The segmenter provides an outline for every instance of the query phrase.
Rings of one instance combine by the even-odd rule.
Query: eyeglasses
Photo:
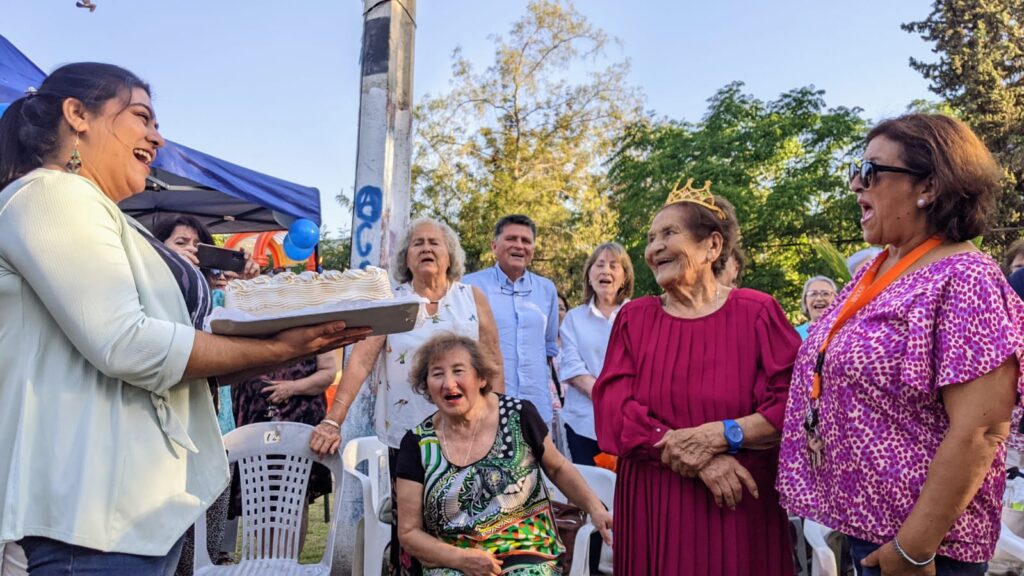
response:
[[[807,297],[812,299],[819,298],[829,298],[835,296],[835,292],[830,290],[815,290],[807,293]]]
[[[500,292],[502,295],[519,296],[526,296],[532,293],[532,286],[528,288],[520,290],[515,288],[514,286],[502,285],[500,288]]]
[[[498,272],[498,268],[495,266],[495,277],[499,285],[500,293],[504,295],[525,297],[532,293],[533,286],[532,277],[528,272],[521,279],[523,288],[519,288],[520,284],[516,282],[507,283]]]
[[[876,175],[883,172],[903,173],[912,175],[921,178],[925,177],[929,173],[909,169],[902,167],[882,165],[869,160],[865,160],[860,163],[853,161],[848,165],[848,179],[851,183],[855,177],[859,176],[864,189],[868,189],[873,185]]]

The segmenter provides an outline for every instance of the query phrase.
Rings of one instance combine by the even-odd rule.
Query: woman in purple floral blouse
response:
[[[860,270],[827,313],[813,327],[797,358],[786,414],[778,482],[782,504],[791,514],[809,518],[847,535],[860,574],[983,574],[998,537],[1002,493],[1005,485],[1004,446],[1016,393],[1022,390],[1019,363],[1024,353],[1024,306],[1007,283],[997,264],[968,241],[981,234],[1000,187],[1001,171],[978,138],[962,122],[940,115],[913,114],[882,122],[869,133],[863,161],[850,166],[850,189],[857,194],[865,242],[889,247]]]

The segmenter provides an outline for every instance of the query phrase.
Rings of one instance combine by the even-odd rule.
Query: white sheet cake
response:
[[[364,270],[327,271],[322,274],[307,272],[298,275],[288,272],[272,276],[262,276],[249,280],[232,280],[225,289],[225,308],[238,310],[255,315],[270,315],[344,301],[374,301],[394,298],[386,271],[376,267],[368,267]]]

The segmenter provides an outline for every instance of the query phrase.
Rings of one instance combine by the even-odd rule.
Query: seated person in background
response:
[[[1003,271],[1008,277],[1024,267],[1024,238],[1015,241],[1008,247],[1004,255],[1003,266]]]
[[[484,360],[478,344],[470,338],[442,332],[424,343],[416,353],[409,379],[415,391],[428,397],[439,410],[405,435],[398,454],[396,491],[400,510],[399,532],[402,548],[419,560],[428,576],[508,574],[557,574],[556,560],[563,548],[557,534],[552,509],[541,471],[571,500],[587,512],[609,546],[612,517],[572,464],[555,449],[543,420],[530,402],[490,392],[497,371]]]

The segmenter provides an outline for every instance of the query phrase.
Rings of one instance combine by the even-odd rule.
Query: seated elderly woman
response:
[[[424,397],[414,392],[409,384],[411,360],[421,344],[439,331],[453,332],[479,341],[491,358],[501,359],[496,324],[486,297],[479,289],[461,282],[464,269],[465,255],[456,233],[442,222],[427,218],[413,220],[399,244],[392,261],[391,275],[398,284],[394,291],[396,296],[417,295],[427,300],[426,312],[430,319],[408,332],[370,338],[353,348],[332,404],[310,438],[310,448],[319,454],[336,452],[342,441],[340,428],[364,382],[378,362],[380,367],[370,379],[371,389],[378,390],[375,412],[377,438],[389,446],[392,467],[403,435],[436,410]],[[397,518],[402,514],[396,508],[392,516],[393,524],[390,562],[393,567],[411,562],[397,544]],[[504,381],[493,384],[499,392],[504,390]]]
[[[557,574],[556,559],[563,549],[557,534],[553,514],[541,471],[573,502],[590,514],[592,521],[610,546],[612,517],[575,468],[555,448],[541,417],[532,403],[491,392],[498,371],[486,361],[474,339],[442,332],[420,346],[413,360],[410,381],[414,390],[436,405],[437,411],[403,436],[397,460],[397,496],[400,510],[399,533],[402,547],[422,563],[426,575]]]

